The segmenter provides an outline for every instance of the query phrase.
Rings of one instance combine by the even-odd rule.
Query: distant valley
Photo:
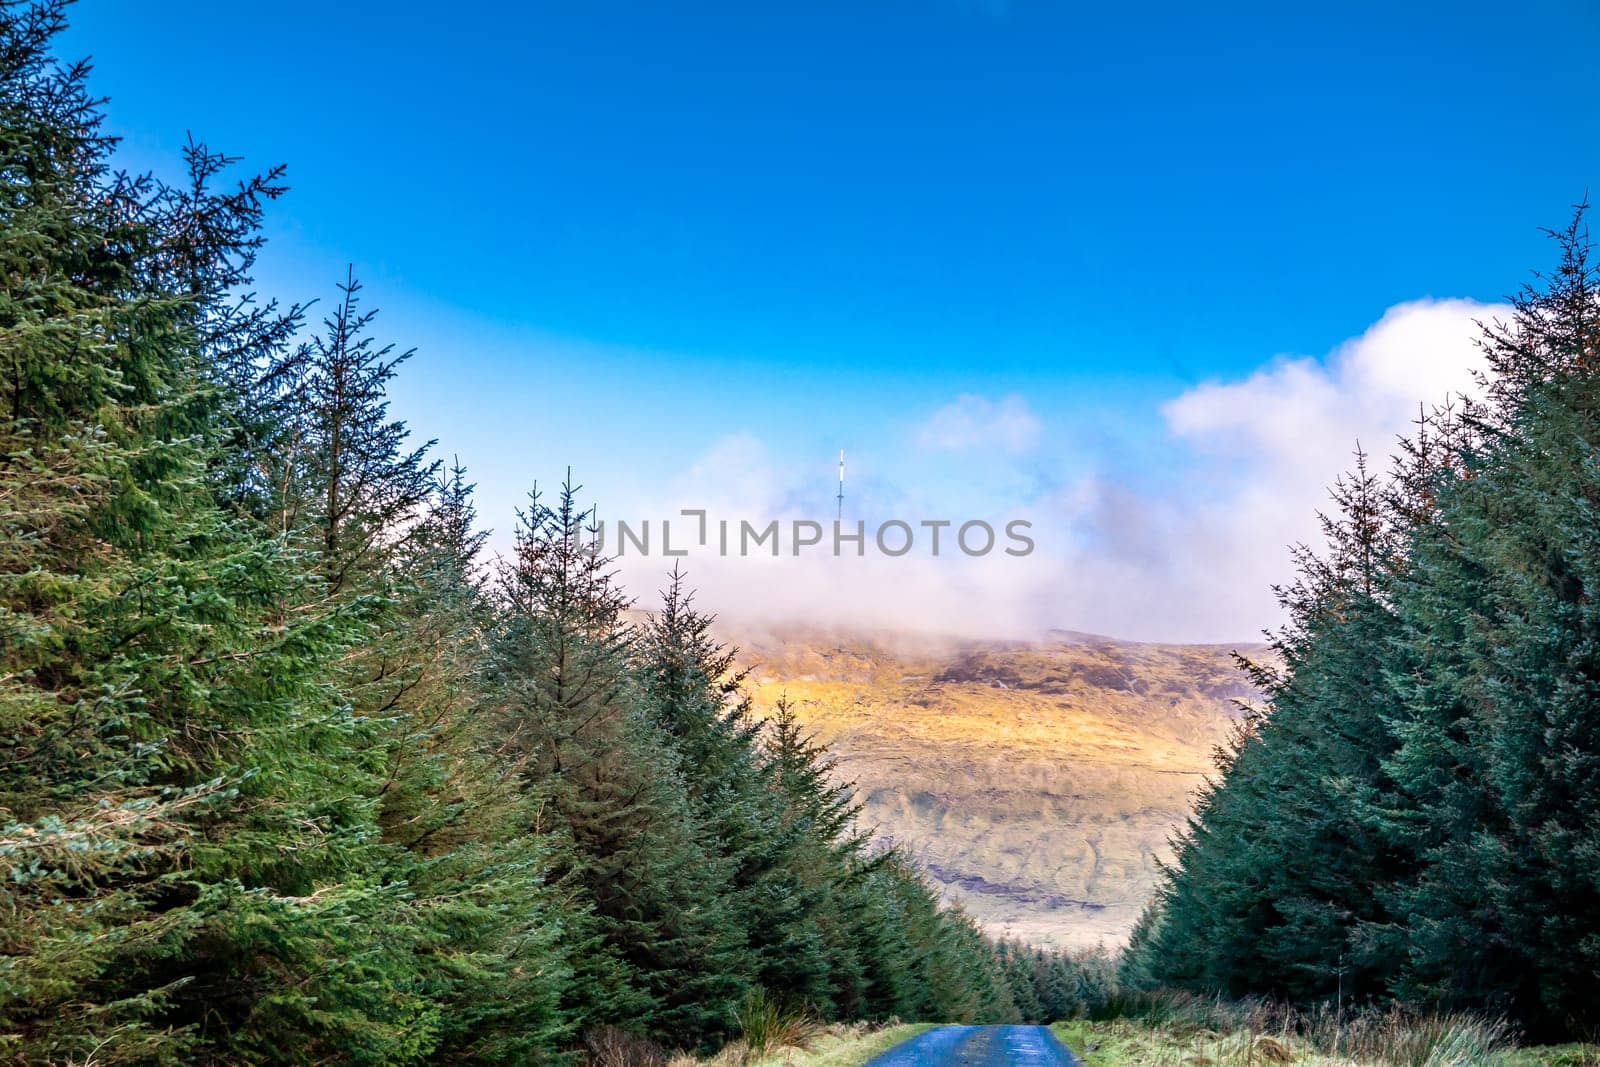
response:
[[[1057,631],[1036,642],[974,642],[908,636],[777,628],[726,632],[752,670],[751,687],[761,714],[786,694],[807,726],[835,749],[840,777],[855,783],[867,823],[880,839],[906,847],[947,892],[992,932],[1065,947],[1121,944],[1152,891],[1170,836],[1189,812],[1194,792],[1212,768],[1211,753],[1239,716],[1235,701],[1254,697],[1230,653],[1261,654],[1261,645],[1153,645]]]

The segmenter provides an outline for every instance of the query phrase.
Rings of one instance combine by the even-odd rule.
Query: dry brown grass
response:
[[[610,1025],[590,1028],[584,1035],[585,1062],[591,1067],[667,1067],[670,1057],[667,1051],[647,1038]]]

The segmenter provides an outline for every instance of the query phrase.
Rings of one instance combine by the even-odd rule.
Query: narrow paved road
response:
[[[869,1061],[866,1067],[1078,1067],[1078,1062],[1046,1026],[1005,1025],[1001,1026],[940,1026],[925,1032],[892,1048]]]

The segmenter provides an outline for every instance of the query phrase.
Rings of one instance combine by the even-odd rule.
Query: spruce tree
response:
[[[579,508],[570,482],[550,508],[535,493],[519,527],[514,560],[503,568],[498,592],[504,617],[495,660],[503,719],[512,744],[522,755],[525,787],[548,798],[549,815],[539,827],[567,839],[556,866],[589,911],[593,940],[580,960],[569,1006],[580,1025],[637,1025],[660,1037],[694,1045],[725,1027],[744,985],[739,976],[740,940],[724,900],[731,864],[717,854],[690,801],[677,754],[644,696],[633,658],[637,634],[624,615],[631,602],[612,580],[609,561],[597,551],[588,511]]]
[[[0,334],[0,857],[0,1055],[19,1063],[523,1063],[565,1058],[590,1030],[619,1025],[671,1047],[710,1046],[728,1033],[736,1003],[759,985],[778,1000],[834,1017],[1015,1018],[1017,1009],[993,945],[899,853],[870,850],[850,791],[786,705],[768,725],[752,718],[739,669],[674,575],[662,612],[638,630],[568,486],[553,509],[534,500],[497,584],[483,581],[470,487],[459,466],[445,474],[388,409],[388,388],[407,355],[376,344],[352,275],[319,335],[295,346],[303,313],[249,291],[264,208],[284,191],[281,168],[226,186],[233,159],[191,139],[184,187],[118,174],[81,66],[59,67],[48,50],[64,22],[60,2],[0,8]]]
[[[638,650],[647,698],[679,755],[681,769],[698,817],[730,869],[726,897],[729,922],[746,950],[738,965],[743,981],[792,1008],[847,1010],[830,990],[830,977],[848,969],[847,958],[828,958],[817,919],[826,896],[800,873],[814,850],[810,827],[789,816],[791,800],[780,785],[778,765],[766,761],[761,723],[754,718],[743,685],[747,672],[737,664],[736,651],[721,644],[712,634],[713,617],[695,610],[681,571],[675,568],[663,593],[661,607],[642,630]]]
[[[1268,701],[1270,714],[1249,713],[1230,748],[1218,754],[1221,777],[1204,793],[1176,850],[1176,862],[1158,896],[1159,917],[1142,924],[1125,959],[1125,977],[1136,982],[1152,971],[1164,982],[1232,994],[1263,993],[1307,1002],[1342,989],[1360,996],[1381,992],[1386,961],[1366,957],[1365,929],[1386,919],[1376,887],[1401,876],[1408,862],[1363,819],[1362,803],[1390,788],[1381,762],[1391,747],[1387,721],[1394,702],[1383,672],[1373,670],[1374,654],[1385,649],[1396,627],[1385,597],[1396,537],[1383,487],[1358,452],[1354,473],[1334,488],[1335,516],[1323,519],[1326,553],[1298,548],[1299,578],[1279,594],[1291,622],[1273,639],[1274,665],[1244,664]]]
[[[1561,254],[1557,270],[1518,296],[1514,320],[1486,331],[1487,403],[1469,414],[1474,437],[1439,488],[1436,520],[1419,526],[1396,598],[1410,669],[1405,709],[1394,727],[1400,745],[1390,761],[1399,794],[1386,813],[1391,832],[1425,861],[1417,880],[1397,888],[1394,907],[1407,917],[1397,992],[1408,998],[1512,1015],[1537,1033],[1556,1034],[1593,1025],[1600,996],[1600,886],[1596,882],[1600,708],[1594,649],[1600,630],[1589,592],[1597,586],[1594,508],[1600,500],[1600,361],[1600,284],[1580,210],[1569,227],[1555,235]]]
[[[431,1053],[436,1062],[529,1062],[551,1055],[573,1036],[560,1008],[571,975],[570,949],[562,940],[571,917],[547,881],[553,844],[531,830],[538,800],[523,791],[518,761],[507,757],[490,692],[488,641],[495,620],[477,561],[487,534],[476,528],[471,486],[458,463],[438,482],[426,516],[402,540],[390,566],[390,585],[396,591],[385,618],[396,634],[385,650],[393,727],[378,816],[385,840],[401,847],[396,873],[411,888],[410,918],[424,934],[424,949],[416,959],[429,996],[440,1008],[439,1046]]]
[[[854,828],[859,809],[851,785],[833,781],[834,762],[827,750],[806,733],[789,701],[780,699],[765,723],[763,760],[768,778],[782,809],[776,833],[786,850],[780,874],[770,890],[778,910],[767,936],[783,947],[780,953],[767,956],[761,983],[791,1000],[815,1005],[828,1014],[871,1002],[858,961],[862,935],[884,920],[873,901],[861,899],[859,884],[868,872],[859,865],[865,842]]]
[[[1285,595],[1293,623],[1278,646],[1282,669],[1257,672],[1269,702],[1220,761],[1221,779],[1202,797],[1159,898],[1133,935],[1122,973],[1131,981],[1320,1000],[1334,991],[1508,1016],[1535,1036],[1559,1036],[1592,1028],[1600,995],[1600,886],[1596,882],[1600,701],[1594,683],[1600,627],[1591,606],[1597,548],[1593,516],[1600,501],[1600,286],[1580,212],[1558,239],[1559,269],[1519,295],[1512,322],[1486,327],[1487,371],[1478,401],[1455,402],[1424,416],[1382,492],[1360,471],[1339,493],[1345,515],[1328,527],[1330,553],[1301,557],[1302,580]]]
[[[146,220],[160,240],[150,261],[151,281],[183,297],[181,313],[194,336],[203,388],[196,390],[192,430],[212,439],[209,461],[214,485],[222,504],[265,519],[273,511],[273,458],[295,431],[294,413],[281,373],[304,321],[305,305],[259,297],[253,288],[255,262],[265,243],[261,230],[267,206],[288,192],[282,165],[227,183],[226,177],[241,161],[190,137],[182,152],[188,183],[157,188],[146,204]]]
[[[340,1058],[397,1061],[412,1057],[416,1004],[389,976],[412,949],[404,927],[391,921],[403,892],[370,877],[377,845],[373,807],[350,787],[369,779],[368,737],[329,684],[334,659],[359,636],[355,623],[323,604],[320,583],[298,556],[215,503],[210,440],[193,429],[208,389],[188,293],[158,286],[168,236],[150,228],[152,184],[111,174],[97,105],[84,88],[86,67],[56,65],[48,48],[63,24],[61,4],[0,8],[0,261],[12,283],[0,314],[7,340],[0,371],[6,409],[0,439],[4,568],[0,568],[0,746],[0,848],[5,856],[1,1041],[16,1061],[55,1062],[92,1055],[101,1062]]]
[[[279,523],[286,533],[309,535],[333,591],[342,592],[349,583],[359,583],[364,572],[378,569],[424,508],[440,467],[426,456],[435,442],[412,445],[406,423],[389,418],[387,389],[400,367],[415,354],[411,349],[396,354],[395,345],[379,345],[369,331],[376,312],[360,310],[361,285],[352,272],[342,284],[334,311],[323,320],[323,333],[300,346],[286,364],[272,369],[272,377],[283,382],[296,423],[278,470]]]
[[[442,478],[426,444],[413,446],[407,425],[389,417],[388,387],[409,355],[376,343],[369,330],[375,313],[359,310],[360,285],[352,277],[341,287],[339,304],[324,322],[324,335],[301,345],[286,363],[265,370],[283,389],[293,430],[277,436],[278,520],[286,537],[309,553],[335,602],[365,623],[365,640],[341,660],[340,688],[355,714],[370,724],[381,744],[382,773],[374,796],[386,851],[383,879],[407,886],[405,924],[424,945],[409,976],[432,1021],[429,1052],[435,1059],[526,1057],[547,1053],[571,1034],[559,1007],[571,968],[560,935],[568,916],[545,882],[551,842],[531,829],[532,811],[515,759],[507,756],[489,687],[489,644],[494,608],[476,569],[486,534],[475,528],[470,488],[459,465]]]

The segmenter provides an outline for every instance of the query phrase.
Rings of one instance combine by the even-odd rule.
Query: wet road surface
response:
[[[1007,1025],[1003,1026],[943,1026],[932,1029],[892,1048],[869,1061],[866,1067],[1078,1067],[1078,1062],[1046,1026]]]

